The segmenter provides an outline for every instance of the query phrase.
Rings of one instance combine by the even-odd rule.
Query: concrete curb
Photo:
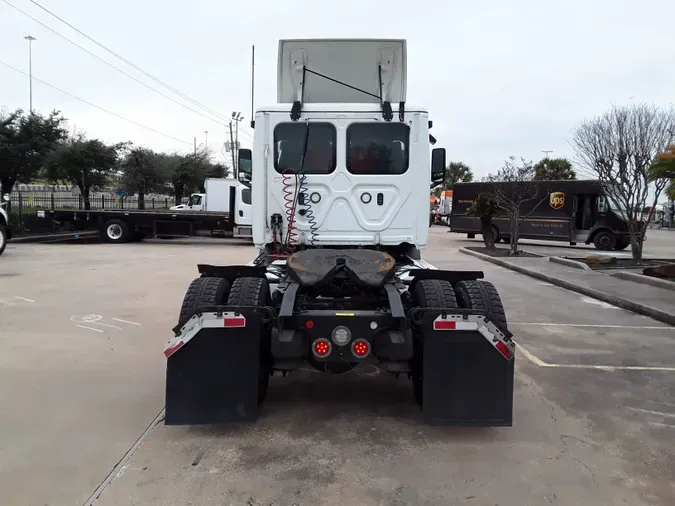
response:
[[[592,269],[589,266],[581,262],[561,257],[553,256],[549,257],[549,261],[563,265],[583,270],[587,270],[588,271]]]
[[[8,244],[31,243],[74,239],[81,238],[88,238],[97,237],[100,233],[97,231],[84,231],[80,232],[73,232],[57,234],[50,234],[38,235],[23,237],[15,237],[8,241]]]
[[[517,265],[510,263],[499,258],[495,258],[488,255],[467,249],[463,247],[458,250],[462,253],[467,254],[520,273],[549,283],[574,292],[579,293],[630,311],[647,316],[656,320],[675,326],[675,315],[662,310],[628,300],[587,287],[583,286],[552,276]]]
[[[649,276],[643,275],[638,273],[626,272],[618,272],[611,274],[613,276],[635,282],[671,290],[675,291],[675,282],[663,279],[656,278]]]

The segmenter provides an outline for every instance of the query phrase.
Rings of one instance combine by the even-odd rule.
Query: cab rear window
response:
[[[410,130],[407,124],[401,123],[354,123],[347,128],[347,170],[353,174],[376,175],[398,175],[403,174],[407,171],[409,164],[409,144]]]

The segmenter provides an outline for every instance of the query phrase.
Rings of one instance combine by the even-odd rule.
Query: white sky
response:
[[[276,57],[279,38],[382,37],[408,40],[408,101],[428,107],[434,124],[433,134],[448,151],[448,160],[466,162],[478,177],[498,169],[509,154],[539,160],[543,150],[553,150],[552,156],[574,156],[568,142],[573,128],[585,118],[604,112],[613,102],[640,101],[665,105],[673,102],[675,93],[674,34],[675,2],[664,0],[570,0],[566,1],[526,0],[467,2],[413,2],[406,0],[283,1],[119,0],[112,2],[76,0],[36,0],[38,3],[151,74],[199,102],[229,117],[232,111],[243,112],[241,144],[250,145],[250,73],[251,45],[256,45],[256,107],[276,102]],[[184,141],[178,142],[131,124],[35,82],[32,101],[37,111],[61,110],[71,126],[109,142],[127,140],[159,150],[191,150],[194,136],[202,144],[208,129],[208,142],[218,160],[227,129],[174,103],[106,65],[9,6],[7,1],[119,68],[177,100],[196,108],[109,54],[27,0],[0,0],[0,61],[28,72],[28,43],[23,36],[33,35],[33,76],[92,103]],[[28,78],[0,64],[0,107],[29,109]]]

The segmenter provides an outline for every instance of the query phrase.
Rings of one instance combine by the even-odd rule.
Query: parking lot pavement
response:
[[[555,241],[544,241],[524,239],[518,241],[522,249],[546,256],[581,257],[585,257],[591,254],[605,254],[610,253],[597,250],[592,244],[588,245],[582,243],[572,246],[568,243]],[[648,230],[644,247],[644,258],[671,259],[675,257],[675,231],[654,228]],[[478,246],[483,246],[482,236],[478,235],[473,239],[467,239],[466,234],[450,233],[447,227],[436,226],[432,227],[434,234],[445,233],[456,248]],[[611,251],[612,256],[631,258],[630,246],[625,251]]]
[[[3,505],[82,505],[163,408],[163,377],[165,364],[161,350],[174,324],[186,286],[196,274],[196,261],[232,261],[243,254],[246,259],[254,254],[253,248],[234,249],[209,246],[176,246],[166,243],[160,246],[148,244],[130,244],[118,248],[105,245],[9,245],[0,261],[0,431],[0,487]]]
[[[0,336],[12,352],[0,358],[0,396],[4,406],[17,406],[9,420],[0,416],[0,486],[7,504],[82,504],[103,481],[106,485],[96,505],[151,505],[460,504],[538,505],[545,504],[674,504],[675,381],[672,328],[461,254],[446,247],[446,237],[434,232],[425,259],[442,268],[482,269],[501,292],[515,339],[522,347],[517,359],[514,427],[506,429],[448,429],[423,425],[407,378],[393,378],[372,367],[333,377],[305,370],[285,378],[274,376],[261,418],[255,425],[235,428],[148,427],[162,407],[164,363],[160,352],[197,263],[245,260],[253,256],[252,248],[160,244],[32,246],[14,249],[0,264],[0,300],[18,295],[36,302],[14,301],[10,311],[0,305]],[[19,291],[27,286],[38,286],[49,271],[46,293]],[[75,307],[81,314],[102,316],[96,321],[69,320]],[[112,317],[143,324],[125,327]],[[105,331],[67,326],[78,323]],[[102,327],[97,322],[125,328]]]

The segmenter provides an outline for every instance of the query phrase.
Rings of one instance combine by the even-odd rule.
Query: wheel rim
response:
[[[602,235],[600,239],[600,245],[605,249],[610,249],[612,246],[612,241],[610,236],[606,235]]]
[[[5,232],[1,227],[0,229],[0,250],[2,249],[5,243]]]
[[[118,224],[113,224],[107,227],[107,234],[110,239],[113,240],[119,240],[122,236],[123,232],[122,231],[122,227]]]

